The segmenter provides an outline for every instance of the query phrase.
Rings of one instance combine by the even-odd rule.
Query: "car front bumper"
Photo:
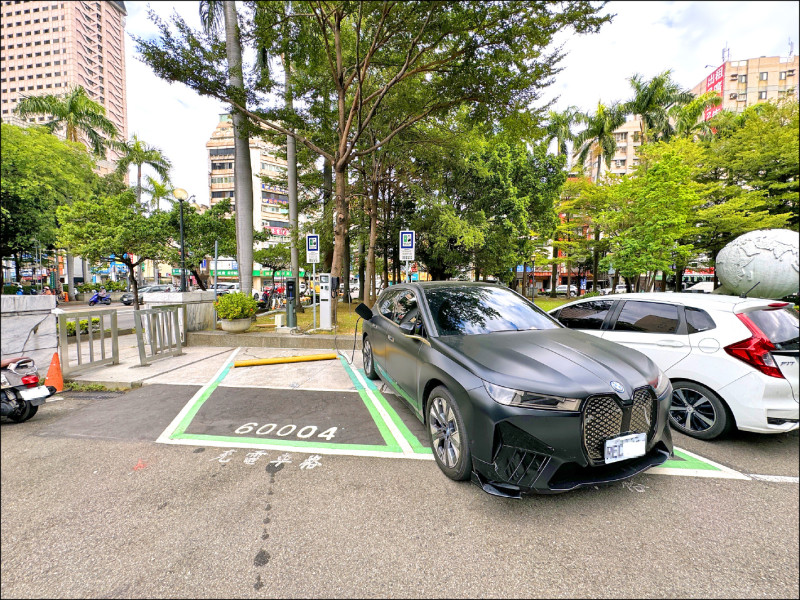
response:
[[[665,462],[672,456],[673,446],[667,417],[672,388],[670,386],[655,402],[652,419],[647,421],[647,439],[645,455],[608,464],[596,455],[590,460],[585,432],[585,403],[580,412],[536,410],[503,406],[492,401],[482,388],[469,391],[473,401],[472,425],[470,429],[473,464],[472,481],[491,494],[515,498],[527,493],[549,494],[565,492],[581,487],[622,480]],[[628,422],[629,427],[609,435],[607,439],[639,430]]]

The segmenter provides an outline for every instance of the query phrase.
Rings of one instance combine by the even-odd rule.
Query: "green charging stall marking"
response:
[[[696,470],[721,471],[721,469],[698,458],[690,456],[675,448],[674,453],[675,456],[659,466],[666,468],[691,469]]]
[[[364,389],[353,375],[348,366],[344,363],[350,377],[354,383],[361,399],[377,427],[386,445],[366,445],[280,439],[242,436],[226,436],[203,434],[188,434],[186,430],[199,410],[229,373],[233,365],[228,363],[217,378],[212,382],[208,386],[198,398],[168,439],[236,443],[245,442],[266,445],[278,444],[282,446],[305,448],[317,448],[388,452],[402,454],[402,449],[394,438],[368,397]]]
[[[373,382],[366,375],[363,369],[358,369],[359,374],[369,390],[381,405],[388,415],[394,425],[411,447],[415,454],[421,454],[432,455],[432,450],[423,446],[415,435],[410,431],[406,425],[384,397]],[[365,392],[365,389],[346,360],[340,356],[340,360],[357,389],[360,393]],[[386,426],[378,413],[371,407],[369,402],[365,398],[365,402],[371,410],[371,413],[382,433]]]

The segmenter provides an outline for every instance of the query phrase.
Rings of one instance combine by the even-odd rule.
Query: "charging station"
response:
[[[295,279],[286,280],[285,288],[286,294],[286,319],[287,327],[291,328],[296,327],[295,300]]]
[[[331,282],[331,277],[329,273],[319,273],[318,277],[320,292],[319,302],[320,310],[320,329],[332,329],[331,316],[332,289]]]

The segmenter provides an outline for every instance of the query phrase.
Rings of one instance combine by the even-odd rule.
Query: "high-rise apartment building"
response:
[[[735,61],[729,60],[713,71],[702,81],[695,85],[691,91],[696,96],[711,90],[717,91],[721,95],[722,105],[708,109],[704,115],[704,120],[708,120],[722,110],[741,112],[749,106],[762,102],[781,99],[793,96],[798,98],[798,56],[783,57],[774,56]]]
[[[90,97],[105,107],[106,115],[116,126],[121,139],[127,139],[127,117],[124,37],[126,10],[123,1],[56,1],[52,0],[12,1],[4,0],[0,6],[0,92],[2,121],[20,125],[26,125],[14,112],[19,100],[29,96],[62,94],[76,86],[83,86]],[[29,117],[27,122],[46,122],[47,116]],[[107,158],[113,160],[117,156],[110,150]]]
[[[695,97],[710,90],[716,90],[722,96],[722,105],[706,110],[703,119],[708,120],[723,109],[741,113],[746,107],[762,102],[790,97],[798,98],[798,56],[787,56],[762,57],[737,61],[727,61],[691,89]],[[600,160],[600,176],[607,174],[629,174],[638,163],[638,148],[640,144],[641,118],[636,115],[629,115],[625,123],[615,131],[617,147],[609,168],[604,160]],[[584,170],[593,180],[597,179],[599,148],[595,143],[584,162]],[[578,159],[575,153],[573,160]]]
[[[253,227],[258,230],[267,229],[272,235],[268,245],[289,241],[288,190],[275,183],[266,183],[262,178],[284,179],[287,171],[287,162],[277,156],[277,148],[258,138],[251,138],[249,143],[253,182]],[[234,149],[233,126],[230,115],[222,114],[215,130],[207,143],[209,166],[209,195],[211,206],[225,198],[231,199],[231,204],[235,209],[236,201],[234,190]]]

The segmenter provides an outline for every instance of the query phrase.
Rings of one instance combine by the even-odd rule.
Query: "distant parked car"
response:
[[[556,288],[556,295],[567,295],[567,285],[558,285]],[[577,296],[577,288],[573,285],[569,285],[569,297]]]
[[[627,288],[625,284],[617,284],[613,289],[613,291],[611,287],[605,288],[600,288],[600,295],[607,295],[612,293],[617,294],[623,293],[627,293]]]
[[[724,295],[673,293],[640,293],[575,301],[550,311],[563,325],[639,351],[655,362],[671,380],[673,388],[669,417],[673,428],[693,438],[711,440],[734,428],[759,433],[781,433],[798,429],[798,368],[800,347],[797,310],[789,303]]]

